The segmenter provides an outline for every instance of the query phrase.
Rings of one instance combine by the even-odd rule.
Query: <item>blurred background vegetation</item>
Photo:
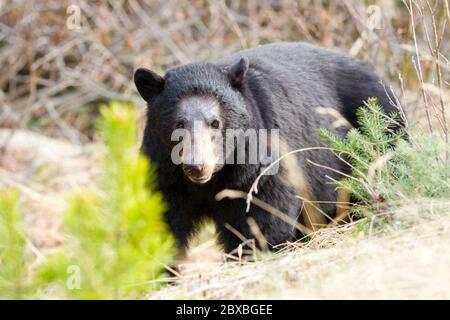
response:
[[[366,61],[373,66],[396,91],[412,118],[424,111],[426,103],[430,113],[441,109],[441,99],[448,99],[448,53],[450,49],[449,32],[449,16],[448,1],[431,0],[397,1],[386,0],[370,1],[340,0],[336,1],[306,0],[255,0],[185,1],[181,0],[121,1],[77,1],[37,0],[23,1],[0,1],[0,126],[10,128],[30,128],[77,143],[89,142],[93,137],[93,122],[100,104],[111,99],[122,101],[134,101],[142,108],[143,102],[137,97],[132,78],[134,69],[139,66],[145,66],[162,73],[170,66],[200,60],[213,60],[241,49],[278,41],[306,41],[341,50]],[[68,28],[72,11],[67,11],[72,4],[80,9],[79,28]]]
[[[125,242],[115,248],[107,247],[85,251],[92,236],[83,236],[83,227],[97,228],[103,240],[114,238],[116,229],[104,230],[100,221],[113,212],[108,204],[123,203],[108,183],[139,185],[134,191],[141,196],[145,189],[141,180],[135,180],[146,165],[137,165],[141,160],[131,157],[132,165],[111,175],[112,166],[125,163],[114,151],[112,136],[122,135],[135,118],[138,125],[132,139],[119,148],[132,148],[131,154],[136,155],[144,122],[145,104],[136,92],[132,78],[135,68],[144,66],[163,74],[167,68],[180,64],[203,60],[210,61],[245,48],[278,41],[305,41],[347,53],[367,62],[382,76],[386,89],[395,93],[395,103],[409,123],[408,133],[414,145],[400,144],[402,159],[388,168],[387,181],[395,174],[396,188],[383,183],[374,186],[397,201],[416,206],[408,211],[435,212],[430,206],[424,209],[413,200],[415,194],[426,195],[438,190],[441,198],[448,197],[448,179],[438,186],[431,185],[449,177],[448,160],[450,85],[450,12],[448,0],[297,0],[220,0],[216,1],[148,0],[114,1],[0,0],[0,191],[0,243],[2,247],[0,262],[8,261],[0,270],[0,286],[11,288],[7,297],[28,297],[40,280],[53,283],[58,297],[140,297],[149,287],[134,287],[127,291],[117,290],[124,282],[145,283],[158,274],[171,257],[170,242],[164,232],[152,239],[140,235],[153,253],[153,240],[161,247],[161,260],[155,265],[137,252],[143,248]],[[135,258],[114,260],[116,270],[111,273],[90,273],[92,286],[85,287],[83,292],[61,291],[58,275],[65,272],[68,262],[58,257],[65,245],[73,254],[87,258],[75,263],[83,270],[89,270],[93,262],[101,269],[111,253],[133,252]],[[102,105],[111,104],[123,103],[126,122],[105,136],[105,126],[99,132],[96,125],[101,117]],[[219,288],[218,278],[231,274],[245,287],[243,279],[259,281],[273,277],[256,265],[262,272],[249,268],[240,270],[225,268],[207,278],[202,270],[203,279],[213,279]],[[291,275],[289,269],[295,261],[296,268],[308,268],[309,259],[296,260],[289,248],[290,254],[266,265],[276,265],[284,280],[275,282],[282,285],[282,292],[289,292]],[[241,296],[235,286],[226,284],[223,292],[199,291],[202,285],[195,281],[174,289],[176,296],[192,289],[195,297],[204,297]],[[220,259],[209,231],[189,252],[195,261]],[[150,191],[148,199],[138,196],[130,211],[143,216],[155,214],[156,222],[164,207]],[[331,231],[318,234],[305,248],[339,243],[336,234],[341,231]],[[370,224],[344,227],[344,234],[373,228]],[[120,279],[114,278],[126,262],[136,267]],[[150,201],[155,210],[149,212],[139,211],[139,201]],[[29,274],[44,262],[48,263],[37,279],[31,279]],[[88,216],[85,226],[76,224],[76,214],[82,211]],[[400,262],[409,261],[407,257],[399,257],[391,269],[403,270]],[[359,142],[348,139],[341,147],[349,151]],[[355,286],[363,286],[367,278],[358,278],[354,273]],[[309,278],[299,279],[315,288],[318,284]],[[125,231],[140,219],[134,216],[126,225]],[[441,220],[440,229],[450,225],[450,220]],[[112,122],[113,115],[103,110],[103,115]],[[368,252],[367,247],[355,247],[355,251]],[[449,210],[440,199],[441,212]],[[392,241],[393,250],[385,253],[391,255],[398,252]],[[68,198],[75,190],[82,190],[81,194]],[[141,268],[155,272],[150,278]],[[370,261],[358,275],[369,269]],[[131,113],[128,102],[137,108]],[[415,251],[426,253],[428,246]],[[396,174],[391,171],[392,166],[400,169]],[[372,166],[365,166],[364,172],[371,170]],[[127,178],[119,183],[120,174]],[[445,274],[436,270],[432,275]],[[106,182],[105,174],[113,178]],[[154,226],[139,226],[146,230]],[[436,283],[444,283],[443,279],[436,279]],[[381,249],[373,254],[380,257]]]

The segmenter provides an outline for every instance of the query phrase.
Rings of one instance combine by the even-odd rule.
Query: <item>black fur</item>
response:
[[[332,116],[315,112],[318,107],[334,108],[342,114],[353,126],[357,126],[355,111],[366,99],[375,95],[387,113],[393,110],[378,78],[366,64],[350,57],[304,43],[277,43],[242,51],[213,63],[195,63],[174,67],[167,72],[163,80],[151,73],[156,83],[136,82],[139,92],[148,101],[148,120],[144,135],[143,150],[157,167],[159,187],[170,207],[165,217],[181,246],[185,246],[190,236],[195,233],[197,225],[207,216],[215,222],[220,242],[227,252],[237,247],[241,240],[225,226],[230,225],[246,238],[254,238],[247,223],[248,216],[254,219],[270,245],[275,245],[295,239],[298,235],[293,226],[252,205],[249,213],[245,213],[245,200],[225,200],[218,202],[214,200],[215,195],[223,189],[237,189],[247,192],[261,170],[261,165],[225,165],[206,185],[197,185],[190,182],[181,171],[180,167],[173,165],[170,156],[172,143],[167,139],[174,128],[174,113],[176,103],[185,96],[195,94],[213,95],[220,101],[227,128],[280,128],[280,136],[287,144],[291,150],[316,146],[325,146],[318,136],[318,129],[322,127],[344,135],[347,128],[330,129],[330,124],[335,120]],[[306,177],[316,199],[322,201],[336,201],[336,189],[324,175],[339,179],[340,175],[311,164],[307,160],[345,172],[349,169],[328,150],[299,153],[295,156]],[[283,177],[287,173],[283,167],[279,174],[261,179],[257,197],[297,220],[301,205],[296,192]],[[334,216],[336,208],[333,203],[325,203],[320,207],[330,218]]]

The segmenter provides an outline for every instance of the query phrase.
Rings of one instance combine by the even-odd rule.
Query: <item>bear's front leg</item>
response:
[[[188,247],[189,239],[195,234],[196,230],[196,224],[200,218],[188,210],[187,206],[177,205],[177,203],[173,202],[169,210],[165,213],[164,217],[167,224],[177,243],[177,254],[175,255],[174,262],[171,267],[174,271],[179,272],[178,268],[179,264],[183,262],[186,258]]]
[[[217,215],[215,219],[219,242],[223,247],[226,253],[232,253],[244,241],[250,239],[254,239],[256,245],[259,249],[263,249],[267,248],[272,250],[274,246],[295,240],[296,230],[295,223],[298,216],[299,206],[295,198],[291,201],[282,201],[288,198],[280,198],[279,192],[269,192],[259,194],[258,199],[276,208],[286,215],[286,219],[281,219],[273,214],[253,204],[252,204],[248,213],[246,211],[246,202],[242,199],[237,199],[233,200],[227,199],[222,200],[220,204],[221,210],[221,214]]]

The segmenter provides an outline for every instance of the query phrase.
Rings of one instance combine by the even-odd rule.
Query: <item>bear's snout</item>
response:
[[[204,166],[200,164],[184,164],[183,167],[184,172],[190,176],[197,177],[201,177],[202,175],[203,168]]]
[[[183,164],[182,167],[184,173],[191,181],[195,183],[202,184],[207,182],[211,179],[213,171],[212,170],[208,170],[207,167],[201,164]]]

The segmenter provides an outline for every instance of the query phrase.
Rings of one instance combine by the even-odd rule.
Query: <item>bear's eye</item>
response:
[[[176,126],[177,129],[184,129],[184,122],[181,121],[177,123]]]
[[[217,129],[219,128],[220,124],[219,120],[213,120],[210,125],[211,125],[212,128]]]

